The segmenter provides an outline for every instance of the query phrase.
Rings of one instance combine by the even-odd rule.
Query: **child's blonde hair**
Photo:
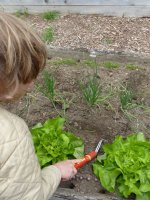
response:
[[[12,90],[16,89],[20,83],[25,84],[32,82],[37,76],[40,71],[45,65],[47,55],[45,46],[39,37],[34,33],[19,19],[9,14],[4,13],[0,13],[0,97],[8,93]]]

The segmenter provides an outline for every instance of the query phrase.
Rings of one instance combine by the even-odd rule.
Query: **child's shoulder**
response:
[[[2,108],[0,108],[0,141],[7,142],[9,142],[5,140],[14,140],[19,137],[20,138],[24,137],[25,133],[28,129],[27,125],[26,124],[23,119],[22,119],[16,115],[11,113],[8,111]]]
[[[15,126],[19,125],[21,122],[21,124],[25,124],[24,120],[16,115],[8,111],[7,110],[0,107],[0,123],[3,122],[5,122],[11,125],[12,127],[14,125]]]

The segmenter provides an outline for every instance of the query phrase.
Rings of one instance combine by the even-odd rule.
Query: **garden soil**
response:
[[[150,18],[138,18],[130,17],[132,18],[124,17],[109,17],[98,15],[91,15],[69,14],[65,14],[59,16],[56,20],[52,21],[43,20],[41,15],[29,15],[28,17],[24,17],[24,20],[32,27],[41,34],[47,28],[52,27],[54,31],[54,37],[53,41],[48,43],[53,47],[66,48],[88,50],[94,49],[102,51],[119,51],[117,52],[124,51],[128,51],[138,53],[144,53],[148,55],[150,54]]]
[[[119,67],[114,69],[109,69],[105,67],[103,62],[97,62],[97,72],[96,77],[101,87],[101,97],[107,97],[105,101],[100,101],[102,102],[93,106],[88,104],[83,96],[81,88],[81,83],[89,81],[89,77],[94,76],[96,68],[88,65],[84,60],[78,59],[75,64],[61,64],[64,58],[59,58],[55,57],[47,62],[46,70],[55,78],[55,92],[57,93],[55,101],[52,104],[47,95],[42,94],[45,89],[42,72],[35,84],[34,89],[21,99],[14,103],[9,103],[2,105],[7,109],[23,118],[30,128],[39,122],[43,122],[49,118],[55,117],[59,115],[65,117],[66,121],[64,129],[70,131],[83,139],[85,146],[85,153],[88,153],[94,150],[99,140],[104,139],[109,143],[119,134],[124,137],[128,134],[141,131],[148,137],[150,137],[150,115],[149,111],[150,105],[150,83],[149,68],[148,64],[139,65],[136,69],[132,70],[126,68],[126,59],[123,63],[119,63]],[[101,187],[100,183],[93,173],[92,170],[92,163],[96,161],[94,160],[79,170],[75,178],[70,181],[60,185],[61,188],[69,188],[76,192],[79,192],[83,194],[90,194],[94,193],[105,194],[109,194],[105,189]],[[125,112],[121,108],[120,99],[119,95],[121,86],[127,86],[132,89],[134,96],[133,102],[138,105],[138,106]],[[53,61],[60,61],[58,65]],[[99,153],[99,155],[103,153],[102,148]]]

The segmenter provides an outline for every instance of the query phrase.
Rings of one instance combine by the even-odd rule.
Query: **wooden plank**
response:
[[[0,9],[6,12],[14,12],[20,9],[28,8],[29,13],[39,13],[50,10],[55,10],[64,13],[72,13],[89,14],[101,14],[105,16],[122,16],[133,17],[137,17],[150,16],[150,6],[87,6],[89,7],[85,6],[38,6],[34,5],[30,6],[10,6],[6,5],[8,6],[1,6]]]
[[[104,194],[97,193],[91,194],[82,194],[73,190],[73,189],[62,188],[58,188],[54,195],[55,196],[50,199],[53,200],[123,200],[123,198],[120,198],[116,196],[111,194],[112,195]]]
[[[13,0],[15,1],[7,0],[0,0],[0,5],[35,5],[42,5],[57,6],[61,5],[62,6],[81,5],[79,6],[85,5],[89,5],[94,6],[92,5],[99,6],[120,6],[143,6],[145,5],[150,6],[150,0],[51,0],[47,1],[43,0]]]

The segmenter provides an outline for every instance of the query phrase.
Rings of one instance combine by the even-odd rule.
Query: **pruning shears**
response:
[[[87,163],[89,162],[97,156],[99,150],[104,139],[103,139],[101,140],[100,140],[95,150],[91,152],[84,156],[84,157],[79,163],[75,163],[74,167],[77,169],[81,168],[83,166]]]

